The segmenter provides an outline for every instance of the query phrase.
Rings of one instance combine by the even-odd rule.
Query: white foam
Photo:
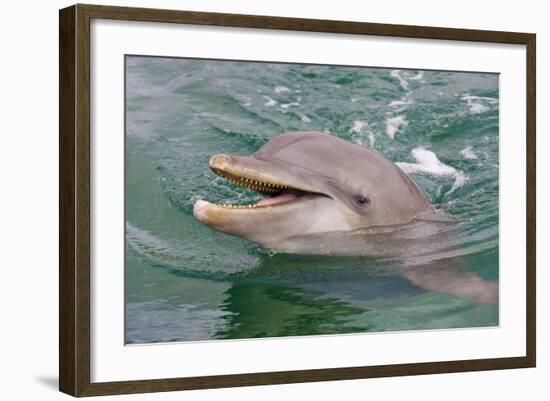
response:
[[[496,104],[499,103],[499,100],[494,98],[488,97],[483,97],[471,95],[466,95],[462,96],[462,99],[467,100],[481,100],[486,101],[492,104]]]
[[[371,148],[374,148],[375,141],[375,137],[373,132],[369,130],[368,133],[369,144]]]
[[[487,97],[483,97],[468,95],[468,94],[461,97],[461,99],[466,101],[470,111],[473,114],[478,114],[486,112],[491,108],[479,102],[485,102],[490,104],[494,104],[498,103],[498,99]]]
[[[366,133],[369,141],[369,146],[373,149],[375,142],[375,136],[372,130],[368,129],[369,125],[367,121],[357,120],[353,122],[353,126],[349,130],[350,133],[361,134]],[[362,138],[362,134],[361,136],[354,138],[354,142],[361,145],[364,145]]]
[[[268,101],[263,105],[267,107],[272,107],[276,105],[277,103],[277,101],[267,96],[262,96]]]
[[[402,98],[402,99],[390,102],[389,105],[391,107],[397,107],[409,105],[413,103],[413,101],[411,100],[407,100],[406,98]]]
[[[409,92],[410,92],[409,87],[409,81],[414,80],[420,80],[422,79],[424,75],[423,71],[420,71],[416,73],[417,74],[411,76],[404,73],[404,75],[401,75],[401,70],[391,70],[390,75],[398,80],[403,89],[404,89]]]
[[[364,121],[357,120],[353,122],[353,126],[354,127],[350,128],[349,132],[362,133],[364,129],[368,127],[368,123],[365,121]]]
[[[390,139],[394,139],[396,133],[404,128],[408,125],[408,121],[406,120],[405,116],[401,115],[400,116],[392,117],[387,119],[386,122],[386,133]]]
[[[300,116],[302,121],[308,123],[312,122],[311,121],[311,119],[306,115],[302,115]]]
[[[470,104],[469,103],[470,112],[474,114],[479,114],[490,110],[490,108],[486,106],[480,104],[474,103]]]
[[[299,106],[301,104],[297,102],[290,102],[292,103],[283,104],[282,103],[281,108],[286,109],[290,108],[291,107]]]
[[[408,91],[408,82],[405,78],[400,75],[400,71],[402,70],[392,70],[390,73],[391,76],[399,80],[400,85],[406,90]]]
[[[474,152],[472,148],[472,146],[468,146],[459,152],[465,159],[471,159],[469,160],[478,159],[478,157]]]
[[[468,178],[464,174],[463,172],[441,162],[437,157],[435,153],[422,147],[417,147],[410,152],[417,162],[413,163],[400,162],[396,163],[406,174],[416,173],[427,174],[435,176],[446,177],[451,177],[455,180],[453,185],[448,194],[452,193],[455,190],[463,185]]]
[[[276,93],[281,93],[290,91],[290,89],[284,86],[276,86],[278,87],[274,87],[276,88],[274,89]]]
[[[412,76],[410,76],[409,75],[408,80],[421,80],[423,77],[423,73],[424,75],[423,71],[419,71],[416,75]]]

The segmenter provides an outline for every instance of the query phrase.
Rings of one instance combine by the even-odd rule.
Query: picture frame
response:
[[[59,180],[59,261],[59,391],[75,396],[87,396],[290,383],[337,380],[536,367],[536,162],[536,35],[528,33],[506,32],[340,21],[134,8],[78,4],[61,10],[59,16],[59,130]],[[525,298],[524,355],[405,363],[373,364],[362,366],[341,366],[307,369],[270,371],[146,379],[103,381],[94,381],[92,375],[94,338],[92,329],[93,265],[91,261],[93,251],[92,220],[94,196],[91,183],[95,167],[92,161],[92,79],[93,73],[91,23],[98,20],[123,21],[144,23],[179,24],[209,28],[237,28],[247,30],[265,30],[284,31],[290,38],[294,34],[307,32],[311,35],[331,34],[401,39],[423,39],[427,40],[518,45],[525,48],[525,144],[526,148],[525,183],[525,260],[524,264]]]

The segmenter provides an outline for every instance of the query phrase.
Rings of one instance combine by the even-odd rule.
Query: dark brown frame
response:
[[[60,10],[59,18],[60,97],[59,110],[60,137],[59,194],[59,222],[60,226],[59,247],[59,390],[74,396],[84,396],[181,390],[350,379],[533,367],[536,365],[536,292],[535,238],[536,200],[536,135],[535,131],[536,109],[536,34],[351,22],[245,15],[86,5],[79,4]],[[526,308],[526,356],[501,358],[306,370],[147,380],[90,383],[90,101],[90,22],[92,18],[219,26],[401,37],[517,44],[526,46],[527,96],[527,175]]]

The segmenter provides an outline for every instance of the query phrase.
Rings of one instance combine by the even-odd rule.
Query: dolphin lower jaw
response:
[[[291,236],[301,234],[304,228],[313,223],[318,217],[316,203],[318,197],[306,195],[295,200],[274,205],[251,207],[240,207],[214,204],[203,200],[195,202],[193,212],[196,218],[203,223],[218,231],[250,240],[270,249],[276,244],[287,239]],[[302,221],[297,225],[296,218],[297,214],[301,216]],[[329,201],[327,197],[323,200]]]

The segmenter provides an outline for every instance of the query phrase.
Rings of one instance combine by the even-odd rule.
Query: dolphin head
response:
[[[430,207],[428,200],[402,170],[393,163],[372,150],[328,134],[309,132],[291,132],[275,137],[254,154],[250,156],[218,154],[210,158],[209,166],[212,171],[234,184],[249,188],[265,196],[261,201],[251,205],[217,205],[199,199],[194,205],[194,215],[200,221],[216,230],[250,240],[270,249],[282,250],[280,245],[304,236],[335,232],[345,232],[374,227],[405,224]]]

